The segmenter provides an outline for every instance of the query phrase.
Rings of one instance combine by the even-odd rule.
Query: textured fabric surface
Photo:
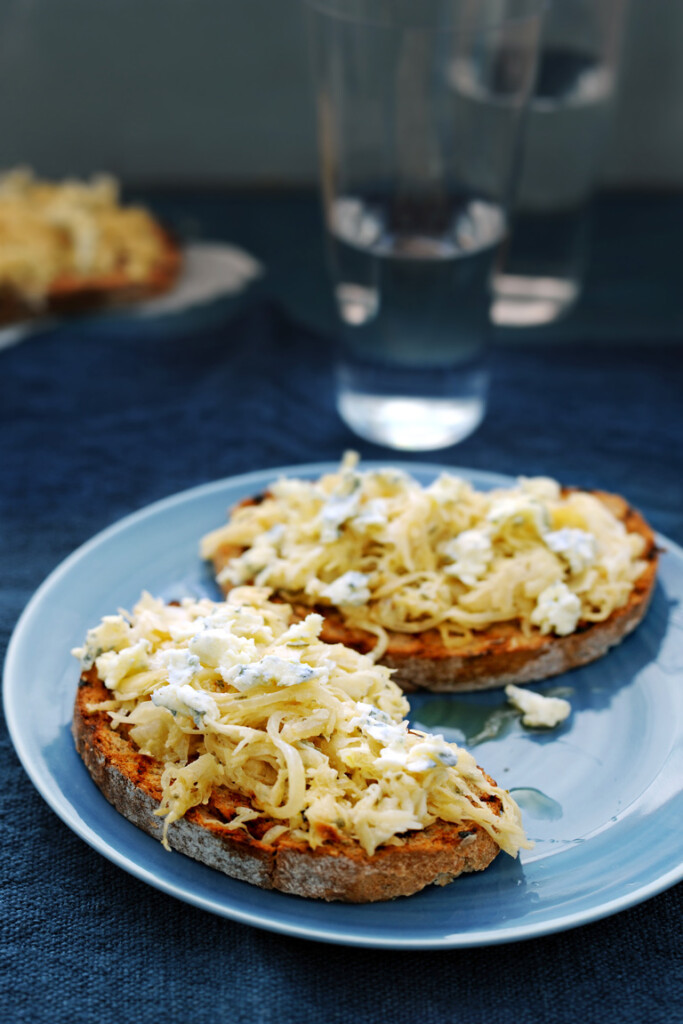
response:
[[[490,949],[411,953],[352,949],[294,940],[216,918],[159,893],[110,864],[65,827],[35,792],[17,759],[3,725],[0,741],[1,886],[0,1005],[11,1022],[155,1022],[159,1021],[306,1022],[477,1022],[675,1021],[683,1005],[680,886],[615,917],[558,935]],[[80,324],[32,338],[0,353],[0,521],[2,541],[0,584],[0,640],[4,648],[23,605],[51,569],[95,532],[149,502],[198,483],[256,468],[336,458],[350,445],[369,458],[387,454],[352,437],[334,414],[328,339],[261,298],[235,312],[168,333]],[[428,460],[514,474],[551,474],[566,482],[623,491],[659,529],[683,543],[683,421],[681,403],[683,348],[647,342],[620,347],[596,345],[576,320],[575,342],[500,344],[493,353],[493,382],[488,417],[473,438]]]

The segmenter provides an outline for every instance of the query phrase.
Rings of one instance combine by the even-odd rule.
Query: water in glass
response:
[[[361,436],[399,449],[426,450],[453,444],[470,434],[483,417],[486,401],[487,375],[484,366],[484,341],[488,315],[490,274],[506,222],[501,207],[489,202],[446,197],[438,202],[388,201],[380,195],[344,196],[335,201],[330,224],[330,245],[336,283],[335,294],[343,326],[342,355],[337,368],[337,404],[343,419]]]
[[[600,61],[580,51],[561,47],[550,47],[542,55],[536,92],[531,104],[526,127],[524,161],[510,243],[500,273],[495,276],[495,301],[491,312],[495,323],[529,326],[550,322],[571,308],[580,294],[589,223],[589,204],[608,122],[613,91],[613,72]]]

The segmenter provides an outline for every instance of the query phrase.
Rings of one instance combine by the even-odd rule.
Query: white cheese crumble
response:
[[[404,721],[397,724],[391,717],[374,706],[360,701],[357,706],[360,714],[349,723],[350,728],[358,727],[365,734],[383,745],[376,762],[383,767],[418,773],[429,771],[439,766],[454,767],[458,762],[457,751],[445,741],[442,735],[426,735],[422,741],[408,746],[406,742],[408,738],[408,723]]]
[[[364,733],[384,744],[402,743],[405,738],[407,730],[407,724],[403,722],[396,723],[389,715],[378,708],[360,700],[356,705],[360,714],[349,722],[349,728],[359,727]]]
[[[152,667],[162,669],[167,677],[170,684],[177,686],[183,686],[189,683],[201,666],[200,658],[196,654],[192,654],[187,650],[182,650],[170,648],[158,652],[150,661]]]
[[[275,655],[268,655],[257,661],[249,664],[237,665],[226,674],[225,680],[241,692],[263,685],[274,685],[286,687],[296,685],[301,683],[326,678],[327,672],[324,667],[314,668],[304,663],[286,660]]]
[[[467,585],[472,586],[484,576],[493,558],[493,549],[490,535],[483,529],[470,529],[462,532],[442,547],[442,554],[451,560],[451,564],[446,565],[443,570],[446,574],[457,578]]]
[[[304,620],[292,624],[285,632],[280,639],[280,643],[285,644],[290,647],[303,647],[315,642],[319,638],[323,623],[323,617],[316,613],[310,613]]]
[[[174,715],[183,714],[193,719],[195,725],[199,726],[205,714],[218,719],[219,711],[216,702],[209,694],[195,689],[189,685],[179,685],[175,683],[170,683],[152,691],[151,700],[154,705],[166,708]]]
[[[337,492],[331,495],[324,505],[320,513],[321,523],[320,538],[323,543],[330,543],[339,537],[341,526],[357,514],[361,497],[361,479],[356,475],[343,477],[341,486]]]
[[[141,638],[131,646],[120,651],[107,651],[96,658],[95,663],[98,674],[108,689],[115,689],[130,672],[143,670],[149,667],[148,652],[151,644],[146,638]]]
[[[380,498],[368,500],[352,520],[353,527],[360,530],[367,530],[373,527],[386,527],[388,523],[388,506],[386,500]]]
[[[523,714],[522,723],[530,727],[553,728],[568,718],[571,712],[571,706],[569,702],[561,698],[549,697],[510,684],[505,687],[506,696],[513,706]]]
[[[597,545],[596,538],[590,533],[582,529],[566,527],[555,531],[549,531],[544,536],[545,543],[552,551],[560,555],[568,563],[571,573],[578,575],[595,563],[597,552]]]
[[[560,636],[571,634],[576,628],[581,612],[581,599],[566,586],[562,581],[557,581],[544,589],[539,595],[535,607],[530,616],[531,623],[538,626],[542,634],[553,632]]]
[[[414,773],[420,773],[432,770],[440,765],[453,766],[457,763],[457,756],[452,755],[450,751],[441,751],[436,743],[420,743],[407,750],[395,744],[383,747],[377,760],[382,767]]]
[[[118,651],[130,642],[130,627],[122,615],[110,615],[104,617],[99,625],[88,630],[85,643],[82,647],[73,649],[72,654],[79,659],[82,669],[87,670],[93,666],[97,658],[107,651]]]
[[[415,745],[410,749],[410,756],[405,764],[409,771],[420,772],[430,770],[440,765],[447,766],[457,766],[458,758],[456,751],[448,745],[442,735],[434,735]]]
[[[222,677],[235,665],[253,656],[256,650],[254,642],[251,638],[246,638],[235,635],[226,628],[226,624],[209,624],[205,621],[194,636],[189,639],[188,646],[190,653],[197,657],[201,663],[207,667],[218,669]]]
[[[487,521],[495,528],[500,528],[509,523],[520,525],[528,525],[535,529],[539,535],[543,535],[550,527],[550,517],[547,509],[541,501],[526,493],[506,495],[493,501],[486,516]]]
[[[334,605],[338,607],[345,605],[356,606],[363,606],[369,601],[371,594],[368,584],[370,579],[369,575],[356,571],[350,570],[339,577],[330,584],[322,587],[319,592],[321,597],[325,597]]]
[[[221,574],[221,580],[240,585],[252,580],[258,581],[259,573],[270,566],[277,559],[279,554],[277,545],[284,532],[284,526],[277,524],[272,529],[263,533],[255,539],[252,546],[231,562]]]

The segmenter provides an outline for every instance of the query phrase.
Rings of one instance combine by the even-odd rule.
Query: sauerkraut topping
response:
[[[643,537],[628,530],[601,500],[585,491],[562,492],[559,483],[549,478],[520,478],[513,487],[481,492],[464,479],[445,473],[426,487],[407,474],[391,468],[361,471],[355,453],[346,454],[338,471],[317,480],[281,479],[274,482],[263,501],[234,508],[227,524],[202,538],[201,555],[210,560],[226,546],[240,548],[217,577],[221,586],[251,583],[269,587],[296,604],[339,607],[349,625],[378,635],[375,659],[386,649],[388,631],[411,633],[437,628],[448,645],[469,643],[474,633],[503,622],[515,622],[523,633],[570,635],[580,622],[601,622],[628,601],[633,585],[645,566]]]
[[[11,287],[28,303],[39,306],[55,282],[64,278],[86,278],[122,271],[131,282],[146,280],[163,254],[163,241],[154,220],[145,209],[120,206],[118,183],[111,176],[94,176],[90,182],[72,180],[49,182],[36,179],[29,169],[18,169],[0,175],[0,285]]]
[[[468,752],[436,735],[413,731],[406,720],[409,704],[387,670],[347,647],[320,642],[321,616],[313,613],[291,626],[288,606],[269,603],[266,589],[237,587],[225,603],[188,600],[171,607],[145,593],[132,611],[108,617],[88,632],[84,645],[72,651],[86,671],[94,666],[112,698],[88,709],[107,711],[115,728],[124,728],[138,749],[164,765],[162,802],[157,813],[164,818],[164,833],[192,807],[206,803],[220,785],[245,795],[245,803],[227,827],[242,828],[252,819],[264,816],[274,821],[266,840],[274,842],[285,835],[316,848],[335,832],[358,841],[369,856],[382,844],[401,844],[407,831],[424,829],[437,820],[480,824],[509,855],[528,847],[517,806],[507,792],[491,784]]]

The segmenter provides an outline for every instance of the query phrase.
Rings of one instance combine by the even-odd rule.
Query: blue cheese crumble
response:
[[[439,767],[455,767],[458,762],[458,753],[456,748],[445,741],[442,735],[425,735],[417,742],[408,743],[409,729],[407,721],[397,723],[388,715],[376,707],[360,701],[357,706],[360,714],[349,722],[349,728],[358,728],[366,735],[382,745],[377,761],[383,768],[414,773],[423,773]]]
[[[543,590],[538,597],[536,605],[530,616],[531,624],[538,626],[543,635],[553,632],[561,637],[570,634],[576,629],[581,612],[581,600],[563,581],[557,581]]]
[[[539,536],[543,536],[551,524],[548,509],[540,500],[533,496],[525,493],[506,495],[494,500],[491,504],[486,517],[487,522],[494,528],[500,529],[509,523],[520,525],[527,525],[533,528]]]
[[[579,575],[594,564],[597,556],[597,545],[596,538],[587,531],[577,528],[566,527],[555,531],[550,531],[544,534],[544,540],[547,546],[554,552],[560,555],[567,563],[572,574]]]
[[[330,584],[319,588],[320,596],[326,598],[332,604],[338,607],[343,606],[358,606],[365,605],[371,597],[369,586],[370,575],[351,570],[339,577]]]
[[[151,692],[151,700],[154,705],[167,709],[175,717],[178,713],[191,717],[196,727],[201,725],[204,715],[208,715],[214,718],[218,718],[219,712],[217,704],[210,694],[197,690],[186,684],[169,683]]]
[[[325,667],[314,668],[304,663],[296,661],[290,661],[275,655],[267,655],[258,661],[248,664],[238,665],[226,674],[226,680],[239,691],[244,692],[260,686],[271,685],[282,687],[294,686],[302,683],[326,678],[328,674]]]
[[[480,529],[469,529],[462,532],[442,547],[442,554],[452,561],[443,568],[446,575],[453,576],[457,578],[467,585],[474,586],[486,573],[493,558],[493,547],[490,535],[487,531]]]
[[[522,722],[525,726],[552,729],[568,718],[571,713],[571,704],[565,699],[554,697],[547,697],[536,692],[510,684],[505,687],[505,693],[509,701],[518,711],[522,712]]]

